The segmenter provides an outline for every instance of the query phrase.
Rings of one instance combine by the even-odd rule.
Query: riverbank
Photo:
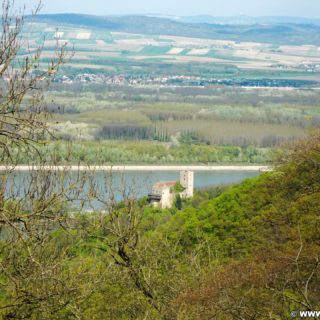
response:
[[[52,166],[48,165],[42,166],[35,166],[20,165],[16,166],[0,166],[0,171],[41,171],[39,170],[48,171],[75,171],[73,172],[81,171],[85,172],[86,171],[124,172],[174,172],[188,170],[186,171],[203,172],[208,172],[217,171],[221,172],[226,171],[231,171],[266,172],[274,170],[271,166],[264,166],[254,165],[250,166],[234,165],[230,166],[212,165],[171,165],[158,165],[160,166],[152,165],[123,165],[109,166],[111,165],[101,166],[96,165],[88,166],[78,166],[74,165],[68,166]]]

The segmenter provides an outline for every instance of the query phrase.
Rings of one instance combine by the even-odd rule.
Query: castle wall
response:
[[[173,205],[175,198],[175,194],[171,193],[170,188],[169,188],[162,190],[161,202],[160,200],[160,205],[162,209],[169,208],[171,208]]]

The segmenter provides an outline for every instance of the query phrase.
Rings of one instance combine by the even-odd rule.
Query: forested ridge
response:
[[[109,208],[111,214],[73,214],[71,218],[61,205],[55,204],[55,212],[65,212],[63,223],[52,228],[47,237],[16,238],[14,248],[1,237],[1,264],[6,266],[6,272],[1,274],[0,313],[4,319],[291,319],[290,312],[296,310],[319,310],[320,278],[319,266],[320,194],[320,135],[315,133],[297,145],[293,151],[283,153],[280,166],[274,171],[246,181],[238,185],[198,191],[193,199],[183,203],[183,209],[162,210],[150,208],[143,198],[136,202],[131,199]],[[4,207],[9,211],[13,204],[8,202]],[[48,270],[43,275],[39,270]]]

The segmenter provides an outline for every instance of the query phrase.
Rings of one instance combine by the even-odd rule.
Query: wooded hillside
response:
[[[52,224],[45,237],[39,231],[39,222],[33,221],[33,232],[26,228],[29,237],[15,237],[13,225],[1,228],[1,261],[0,316],[5,319],[220,319],[290,319],[290,313],[295,310],[319,310],[320,280],[319,264],[320,224],[319,216],[320,202],[320,135],[315,133],[297,145],[293,151],[283,153],[281,160],[283,164],[273,172],[246,181],[237,186],[198,191],[194,199],[183,203],[182,209],[161,210],[150,208],[143,198],[137,202],[129,198],[120,204],[115,203],[108,207],[110,214],[74,214],[70,217],[58,200],[51,205],[52,213],[47,209],[47,214],[58,214],[61,222]],[[23,208],[5,201],[4,209],[18,216],[20,211],[20,222],[27,218],[28,208]]]

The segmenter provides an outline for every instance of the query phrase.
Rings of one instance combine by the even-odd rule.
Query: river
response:
[[[145,196],[150,192],[152,187],[156,182],[163,181],[179,181],[179,171],[160,171],[116,171],[111,174],[105,171],[97,171],[89,173],[91,184],[95,184],[95,189],[101,199],[108,200],[112,194],[118,201],[123,198],[122,194],[124,191],[131,196],[138,198]],[[194,187],[198,189],[222,185],[226,185],[238,183],[246,179],[259,175],[261,172],[258,170],[242,170],[203,171],[196,171],[194,175]],[[28,191],[31,178],[31,174],[27,171],[15,171],[10,177],[7,185],[7,189],[14,190],[19,197],[23,197]],[[94,210],[103,209],[101,203],[92,197],[91,203],[86,203],[85,208],[87,211]],[[70,184],[78,178],[82,173],[70,171],[64,181],[65,186]],[[85,183],[82,194],[87,195],[90,189],[90,183]],[[73,207],[79,207],[79,201],[73,201]],[[42,180],[38,177],[40,184]]]

